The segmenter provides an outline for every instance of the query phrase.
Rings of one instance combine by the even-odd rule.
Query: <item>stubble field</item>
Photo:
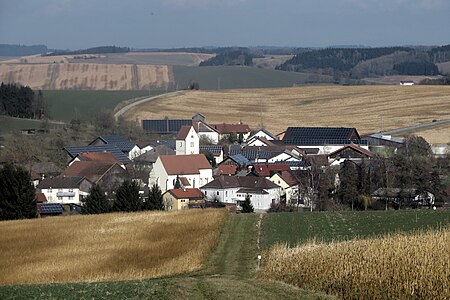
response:
[[[240,121],[248,124],[253,128],[258,128],[261,124],[261,109],[262,111],[262,123],[267,129],[276,134],[285,130],[289,126],[313,126],[356,127],[361,134],[378,132],[428,122],[437,119],[450,119],[450,87],[446,86],[305,86],[292,88],[257,89],[212,91],[192,91],[176,97],[158,99],[156,101],[138,106],[128,112],[127,118],[131,120],[154,119],[162,119],[166,116],[170,118],[190,118],[197,112],[203,113],[206,117],[206,121],[212,123],[232,122],[236,123]],[[449,141],[446,136],[445,142]]]
[[[1,272],[0,285],[70,282],[89,282],[119,280],[139,280],[189,272],[199,269],[218,240],[220,230],[226,219],[226,211],[220,210],[191,210],[193,211],[168,213],[162,212],[153,212],[96,215],[88,216],[58,217],[46,219],[11,221],[0,222],[0,268]]]

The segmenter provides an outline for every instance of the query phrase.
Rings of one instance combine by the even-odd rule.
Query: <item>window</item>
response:
[[[60,197],[59,195],[58,200],[63,200],[63,197]]]
[[[52,188],[49,188],[48,191],[48,193],[52,193]]]
[[[73,189],[71,188],[70,187],[69,192],[73,192]]]
[[[50,202],[52,199],[53,201],[52,196],[49,196],[47,198]]]
[[[183,203],[187,201],[184,199],[179,200]]]
[[[75,198],[73,196],[69,196],[69,200],[73,200]]]
[[[207,195],[207,191],[204,191],[204,194]]]
[[[58,188],[58,192],[63,192],[63,189],[60,188],[59,190]]]
[[[225,196],[228,196],[228,191],[225,191]]]
[[[217,195],[219,195],[219,191],[217,191]]]
[[[195,145],[194,141],[193,143],[192,141],[190,144],[190,147],[194,147]]]

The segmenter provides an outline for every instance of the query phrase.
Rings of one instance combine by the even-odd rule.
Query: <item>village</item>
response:
[[[179,210],[210,207],[225,207],[232,212],[241,212],[243,203],[249,199],[255,212],[281,211],[287,207],[298,210],[327,210],[319,198],[321,181],[329,169],[339,170],[344,163],[350,163],[360,170],[370,165],[370,161],[386,151],[396,152],[405,147],[406,139],[380,134],[360,136],[356,128],[326,127],[289,127],[282,133],[274,134],[263,128],[252,130],[247,124],[210,124],[200,112],[189,119],[142,120],[144,131],[162,139],[158,140],[145,140],[134,142],[118,135],[100,135],[87,145],[63,148],[68,157],[67,167],[60,173],[31,173],[36,188],[38,212],[41,217],[81,212],[82,200],[87,196],[94,185],[100,186],[110,200],[114,197],[115,189],[127,179],[136,183],[139,188],[139,196],[147,202],[151,187],[156,184],[163,193],[164,210]],[[386,186],[370,191],[371,202],[380,202],[384,204],[380,209],[399,208],[400,200],[408,200],[415,207],[431,207],[435,205],[435,195],[428,190],[411,187]],[[333,174],[332,185],[337,189],[342,180],[337,171]],[[351,210],[355,209],[352,201]],[[367,209],[367,203],[362,205]]]

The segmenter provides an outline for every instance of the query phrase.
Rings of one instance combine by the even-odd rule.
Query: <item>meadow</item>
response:
[[[393,234],[397,232],[411,232],[419,230],[432,229],[438,229],[450,225],[450,211],[416,210],[404,210],[402,211],[346,211],[324,212],[302,213],[274,213],[268,214],[263,218],[262,229],[262,244],[263,248],[268,249],[275,244],[279,243],[291,246],[295,246],[299,243],[305,243],[312,240],[325,243],[335,241],[342,241],[356,239],[361,239],[388,234]]]
[[[320,126],[343,127],[356,127],[360,134],[372,133],[450,118],[449,104],[450,100],[450,86],[301,86],[303,87],[286,88],[198,91],[191,91],[176,97],[158,99],[150,104],[143,104],[129,111],[126,117],[131,120],[154,119],[162,119],[166,116],[175,119],[191,118],[196,112],[200,112],[206,116],[206,121],[212,123],[236,123],[240,121],[248,124],[253,128],[258,128],[262,125],[274,134],[282,132],[289,126]],[[443,143],[448,142],[448,136],[440,136]]]
[[[91,91],[67,90],[44,90],[43,92],[45,99],[47,99],[49,103],[51,112],[51,119],[68,122],[75,117],[75,111],[77,111],[79,119],[86,121],[91,119],[91,113],[97,110],[109,110],[113,111],[118,104],[126,100],[146,96],[152,96],[164,93],[161,91]]]
[[[226,210],[192,210],[172,213],[162,212],[151,212],[62,217],[43,219],[11,221],[0,222],[0,268],[2,272],[0,279],[0,285],[9,285],[66,282],[92,282],[118,280],[139,280],[190,272],[201,268],[213,246],[217,243],[220,231],[226,219]]]
[[[208,66],[200,67],[174,66],[172,67],[175,84],[180,89],[186,88],[191,80],[198,81],[201,90],[229,89],[256,88],[291,87],[297,84],[313,83],[317,84],[324,83],[332,83],[334,79],[330,76],[304,73],[287,72],[253,67],[227,66]]]

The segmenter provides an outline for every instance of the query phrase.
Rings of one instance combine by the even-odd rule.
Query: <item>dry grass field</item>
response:
[[[87,282],[117,280],[137,280],[190,272],[201,267],[212,248],[218,240],[220,230],[226,219],[226,210],[191,210],[180,212],[150,212],[64,217],[58,217],[46,219],[11,221],[0,222],[0,285],[47,283],[62,282]]]
[[[277,280],[296,285],[305,289],[317,290],[336,295],[343,299],[448,299],[450,295],[450,228],[435,231],[416,233],[411,235],[401,234],[372,239],[324,244],[312,242],[292,248],[282,245],[277,245],[263,255],[264,265],[261,275],[264,279]]]
[[[0,66],[0,82],[14,82],[29,86],[34,89],[73,89],[96,90],[135,90],[162,89],[167,87],[171,81],[171,73],[168,66],[160,65],[106,64],[78,63],[25,64],[8,64],[2,63]]]
[[[197,112],[202,112],[210,123],[233,122],[244,122],[255,128],[259,127],[261,122],[260,113],[260,103],[262,103],[262,112],[264,126],[273,133],[279,133],[283,131],[289,126],[320,126],[355,127],[363,134],[404,127],[421,123],[430,122],[435,119],[450,119],[450,86],[306,86],[293,88],[208,91],[191,91],[176,97],[158,99],[156,101],[138,106],[129,111],[126,117],[130,120],[155,119],[162,119],[166,116],[170,118],[190,118]],[[443,136],[442,141],[448,142],[449,136]]]

